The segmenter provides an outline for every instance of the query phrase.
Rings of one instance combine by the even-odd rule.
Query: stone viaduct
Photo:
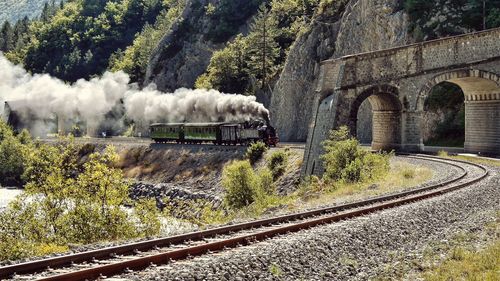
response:
[[[309,130],[309,134],[304,157],[303,175],[322,174],[323,168],[320,156],[323,152],[321,143],[328,137],[330,130],[346,124],[355,135],[358,110],[364,100],[368,99],[373,109],[373,139],[372,148],[376,150],[422,151],[424,146],[421,130],[421,118],[423,114],[425,101],[434,86],[445,81],[457,84],[465,93],[465,151],[500,154],[500,28],[489,30],[378,51],[353,55],[322,62],[319,81],[317,86],[313,118]]]

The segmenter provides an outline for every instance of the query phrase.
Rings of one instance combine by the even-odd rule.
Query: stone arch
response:
[[[419,93],[415,107],[416,112],[424,112],[425,102],[431,92],[433,87],[443,82],[450,82],[459,86],[463,91],[465,98],[465,141],[464,148],[466,152],[496,154],[500,154],[500,75],[487,71],[475,69],[461,69],[439,74],[428,81]]]
[[[426,83],[419,92],[414,109],[421,112],[424,108],[425,101],[434,87],[439,84],[446,81],[456,84],[461,87],[464,92],[465,98],[475,99],[489,98],[488,95],[481,96],[475,95],[469,91],[467,85],[471,85],[474,79],[475,81],[482,80],[484,86],[488,91],[493,90],[494,87],[500,87],[500,76],[495,73],[482,70],[470,69],[459,69],[461,70],[456,70],[439,74],[435,76]],[[496,93],[496,96],[490,97],[500,99],[500,93]],[[469,77],[471,80],[467,81]]]
[[[350,128],[353,135],[356,131],[358,111],[361,105],[365,100],[369,101],[372,107],[373,117],[373,135],[372,148],[376,150],[384,150],[399,149],[402,142],[402,120],[401,115],[403,110],[403,106],[399,98],[399,91],[397,87],[390,85],[379,85],[370,87],[359,94],[350,105],[350,112],[349,116],[350,120]]]

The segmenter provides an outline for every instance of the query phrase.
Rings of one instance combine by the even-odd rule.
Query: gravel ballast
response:
[[[132,280],[363,280],[372,279],[387,272],[387,268],[397,263],[411,263],[415,257],[422,256],[424,251],[432,242],[450,239],[456,234],[464,232],[474,232],[482,229],[487,223],[495,220],[500,207],[500,168],[490,168],[490,176],[485,180],[464,189],[435,198],[339,223],[327,225],[273,239],[250,246],[212,255],[198,257],[188,261],[177,262],[164,266],[150,268],[145,271],[126,274],[120,277]]]

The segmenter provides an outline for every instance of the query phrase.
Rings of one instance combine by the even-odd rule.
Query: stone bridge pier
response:
[[[424,149],[422,129],[423,124],[422,120],[425,110],[425,102],[434,87],[445,81],[459,85],[465,96],[465,142],[464,149],[469,152],[500,155],[500,28],[431,41],[385,50],[348,56],[322,62],[316,93],[313,119],[310,125],[307,145],[304,157],[303,176],[312,175],[321,175],[324,169],[320,157],[323,153],[322,142],[327,139],[330,130],[346,125],[355,136],[357,125],[357,114],[362,103],[368,99],[373,111],[373,137],[372,148],[376,150],[392,150],[418,152]]]

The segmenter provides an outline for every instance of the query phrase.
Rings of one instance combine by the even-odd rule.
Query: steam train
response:
[[[244,123],[159,123],[150,125],[150,137],[157,143],[175,142],[181,144],[191,144],[212,143],[216,145],[247,145],[253,142],[261,141],[270,146],[276,146],[279,141],[276,131],[270,124],[265,124],[261,122],[256,123],[246,122]]]

